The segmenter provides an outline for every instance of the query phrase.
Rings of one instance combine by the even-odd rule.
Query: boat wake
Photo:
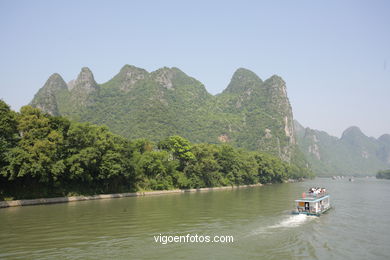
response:
[[[282,228],[284,229],[297,227],[302,225],[307,222],[318,218],[319,217],[304,215],[306,214],[301,214],[297,215],[293,215],[283,219],[279,222],[273,225],[262,227],[252,231],[249,235],[267,234],[271,234],[274,233],[275,229],[279,229]]]
[[[287,218],[274,225],[268,227],[272,229],[279,228],[288,228],[297,227],[312,219],[318,218],[317,217],[305,215],[306,214],[300,214],[298,215],[294,215]]]

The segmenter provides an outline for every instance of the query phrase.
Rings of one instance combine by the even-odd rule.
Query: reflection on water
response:
[[[210,192],[177,194],[148,197],[128,198],[2,209],[0,211],[0,259],[108,259],[174,259],[181,258],[200,259],[327,259],[390,259],[390,250],[387,246],[390,242],[390,182],[385,180],[365,179],[356,179],[354,183],[346,180],[317,179],[302,183],[282,184],[236,190],[223,190]],[[311,186],[327,187],[331,195],[331,203],[336,208],[320,217],[301,215],[289,215],[294,206],[294,199]],[[165,245],[154,242],[153,235],[233,235],[235,243],[231,244],[172,243]]]

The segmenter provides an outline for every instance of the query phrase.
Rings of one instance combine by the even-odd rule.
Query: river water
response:
[[[338,180],[318,178],[305,182],[269,185],[244,189],[191,193],[78,202],[63,204],[32,206],[0,209],[0,259],[285,259],[390,259],[390,181],[367,178],[358,178],[352,183],[346,179]],[[312,217],[289,214],[294,206],[293,200],[312,186],[326,187],[331,195],[331,204],[335,207],[320,217]],[[160,236],[211,236],[233,236],[234,243],[199,242],[168,243],[154,242]]]

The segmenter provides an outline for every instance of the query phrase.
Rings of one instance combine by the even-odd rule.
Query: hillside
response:
[[[345,130],[340,138],[332,136],[323,131],[314,130],[309,128],[305,128],[295,121],[295,129],[298,143],[300,150],[304,153],[306,158],[310,163],[314,171],[318,175],[324,176],[341,175],[375,175],[377,171],[390,168],[390,135],[385,134],[377,139],[367,136],[357,127],[351,127]]]
[[[97,84],[92,73],[89,68],[83,68],[77,78],[66,84],[59,74],[53,74],[35,96],[30,104],[52,115],[61,115],[77,121],[107,125],[113,132],[132,139],[139,138],[147,138],[154,141],[161,140],[171,135],[180,135],[196,143],[204,142],[211,143],[229,143],[235,146],[252,150],[265,151],[281,158],[286,161],[302,159],[296,146],[296,140],[293,128],[293,119],[291,107],[287,95],[285,82],[278,76],[273,76],[263,82],[256,74],[246,69],[240,68],[233,75],[230,83],[222,93],[215,96],[209,94],[202,83],[186,74],[177,68],[169,68],[165,67],[149,73],[145,70],[134,66],[126,65],[110,80],[102,84]]]

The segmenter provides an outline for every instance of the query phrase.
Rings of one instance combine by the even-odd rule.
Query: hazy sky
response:
[[[339,137],[344,129],[352,125],[357,125],[368,135],[377,137],[384,133],[390,133],[390,1],[242,1],[140,1],[10,1],[0,0],[0,97],[16,110],[30,102],[34,95],[52,73],[59,72],[67,82],[75,78],[83,66],[88,66],[93,72],[98,83],[103,83],[115,75],[124,64],[131,64],[152,71],[164,66],[177,67],[204,83],[209,92],[213,94],[221,92],[227,85],[234,71],[240,67],[248,68],[264,79],[276,74],[282,76],[287,84],[287,88],[295,119],[309,127],[324,130]]]

